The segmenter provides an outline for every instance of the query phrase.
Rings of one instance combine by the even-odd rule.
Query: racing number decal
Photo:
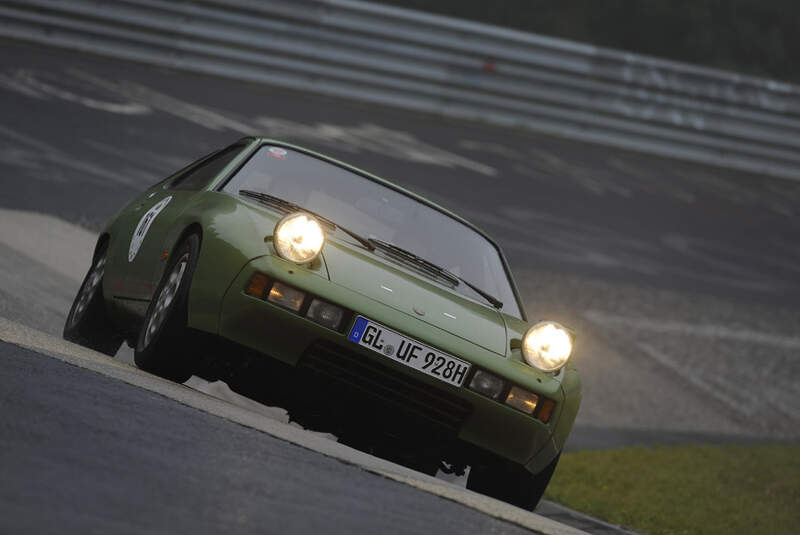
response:
[[[129,249],[128,259],[131,263],[135,258],[153,221],[157,216],[167,205],[171,200],[173,196],[168,196],[157,203],[146,212],[140,220],[133,234]]]

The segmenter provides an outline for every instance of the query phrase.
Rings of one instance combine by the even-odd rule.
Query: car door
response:
[[[244,146],[237,144],[212,154],[193,165],[181,174],[149,192],[142,202],[132,207],[132,218],[127,228],[132,229],[128,244],[127,251],[121,251],[128,256],[121,261],[127,262],[124,299],[134,302],[125,307],[140,316],[144,314],[147,304],[152,297],[159,282],[157,277],[162,273],[161,264],[166,261],[171,251],[163,250],[165,237],[192,197],[199,191],[203,189],[240,153]]]

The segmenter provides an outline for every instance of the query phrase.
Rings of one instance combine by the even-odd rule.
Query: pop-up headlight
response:
[[[525,335],[522,344],[522,353],[527,363],[545,372],[555,372],[565,365],[572,353],[574,337],[571,332],[556,322],[542,322],[532,327]]]
[[[309,214],[299,212],[288,215],[279,221],[274,229],[273,243],[278,255],[285,259],[298,264],[305,264],[310,262],[318,256],[325,242],[325,234],[318,220]]]

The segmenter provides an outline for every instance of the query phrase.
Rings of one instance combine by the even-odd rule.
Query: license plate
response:
[[[461,386],[470,367],[469,363],[437,350],[400,334],[384,326],[359,316],[348,336],[349,340],[393,360],[415,369],[449,384],[457,386]]]

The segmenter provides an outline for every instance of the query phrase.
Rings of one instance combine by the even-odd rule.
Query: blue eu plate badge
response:
[[[369,322],[363,317],[359,316],[356,320],[352,329],[349,336],[349,340],[356,343],[359,343],[366,327]]]

